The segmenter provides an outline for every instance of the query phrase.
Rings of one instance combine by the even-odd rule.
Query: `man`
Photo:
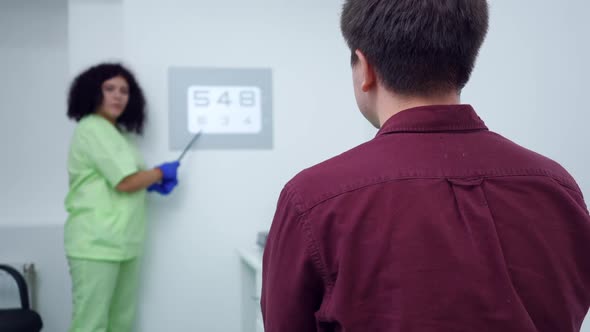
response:
[[[298,174],[282,191],[264,254],[262,308],[266,332],[348,331],[459,332],[552,332],[579,331],[590,303],[590,218],[581,191],[568,173],[556,163],[489,131],[470,105],[460,105],[460,92],[467,83],[488,28],[488,8],[486,0],[346,0],[342,15],[342,32],[352,52],[353,79],[358,106],[366,118],[380,130],[373,140]]]

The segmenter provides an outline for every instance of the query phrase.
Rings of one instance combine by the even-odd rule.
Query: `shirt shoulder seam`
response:
[[[372,178],[346,186],[337,191],[328,192],[323,194],[309,204],[305,204],[301,194],[290,184],[290,192],[297,198],[296,209],[298,214],[304,214],[318,206],[339,196],[373,186],[396,181],[429,180],[457,178],[481,177],[485,179],[508,177],[544,177],[551,178],[564,187],[582,195],[579,188],[572,179],[564,176],[559,176],[545,169],[517,169],[512,170],[498,170],[483,172],[474,172],[471,174],[463,174],[459,176],[447,175],[440,175],[422,176],[413,174],[385,177],[378,177]]]

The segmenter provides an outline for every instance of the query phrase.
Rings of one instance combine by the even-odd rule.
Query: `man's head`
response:
[[[425,98],[454,92],[459,94],[470,78],[478,53],[487,33],[489,17],[487,0],[345,0],[341,21],[341,31],[352,53],[352,62],[355,74],[355,90],[360,109],[369,119],[371,110],[361,94],[371,88],[362,85],[363,80],[360,76],[374,74],[376,83],[388,91],[400,96]]]

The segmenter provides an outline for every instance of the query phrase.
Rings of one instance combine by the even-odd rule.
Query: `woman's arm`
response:
[[[116,190],[123,192],[130,193],[145,189],[155,183],[165,180],[172,180],[176,181],[177,177],[177,171],[180,164],[178,161],[175,161],[162,164],[155,169],[139,171],[131,175],[126,177],[117,184]]]
[[[126,177],[116,186],[116,190],[127,193],[132,193],[137,191],[144,190],[153,184],[161,181],[163,177],[162,171],[158,168],[148,170],[140,171]]]

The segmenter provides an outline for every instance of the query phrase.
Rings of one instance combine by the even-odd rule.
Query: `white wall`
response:
[[[123,58],[124,48],[123,42],[124,38],[122,8],[122,0],[67,0],[68,6],[67,24],[68,32],[69,75],[72,79],[88,67],[104,61],[119,61]]]
[[[3,188],[0,192],[0,262],[34,262],[38,273],[37,309],[43,316],[45,331],[66,331],[68,324],[70,306],[69,283],[63,249],[61,231],[55,227],[63,224],[66,216],[63,206],[63,200],[67,191],[66,155],[68,143],[73,127],[66,118],[66,95],[68,76],[67,1],[16,0],[12,1],[0,1],[0,152],[0,182]]]
[[[339,35],[339,1],[296,1],[257,0],[247,2],[232,0],[210,2],[129,0],[124,2],[125,58],[137,71],[150,99],[150,122],[143,146],[147,159],[153,163],[176,157],[178,152],[168,152],[167,131],[167,66],[256,67],[271,67],[274,71],[274,151],[196,151],[183,162],[178,191],[168,199],[153,198],[151,234],[140,315],[139,330],[147,332],[169,330],[240,331],[240,268],[235,248],[254,245],[256,232],[268,228],[279,192],[285,182],[299,170],[359,144],[370,137],[368,126],[356,110],[350,80],[348,52]]]
[[[64,82],[83,68],[98,61],[123,58],[137,74],[150,101],[150,120],[142,147],[149,165],[177,157],[177,151],[168,151],[167,66],[270,67],[274,69],[274,112],[275,148],[271,151],[195,151],[183,163],[178,190],[170,198],[151,197],[149,237],[143,279],[138,331],[239,331],[240,269],[235,249],[253,244],[256,232],[269,227],[281,186],[298,171],[369,139],[375,133],[356,110],[350,81],[349,56],[338,28],[341,1],[233,0],[202,1],[186,0],[69,0],[69,50],[64,51],[63,40],[45,36],[61,35],[48,27],[62,27],[63,16],[43,1],[0,2],[0,72],[11,80],[0,80],[0,147],[5,151],[0,181],[12,189],[0,191],[0,225],[52,224],[60,227],[64,219],[63,200],[66,190],[65,158],[72,126],[65,120]],[[524,145],[557,159],[575,175],[586,194],[590,196],[590,173],[584,168],[590,161],[583,144],[590,141],[590,134],[581,127],[590,120],[583,98],[589,75],[589,47],[584,36],[590,29],[583,16],[590,8],[583,0],[567,0],[559,4],[545,0],[493,0],[491,29],[472,82],[465,92],[463,101],[474,104],[490,127]],[[33,20],[17,18],[24,12],[37,17]],[[32,80],[37,93],[27,93]],[[99,18],[110,17],[108,26]],[[35,26],[41,35],[29,33]]]
[[[0,191],[0,225],[36,225],[61,224],[65,219],[63,201],[67,188],[67,176],[65,164],[71,129],[66,118],[65,100],[68,58],[67,49],[67,1],[46,1],[24,0],[20,1],[0,1],[0,144],[2,153],[0,179],[4,190]]]

